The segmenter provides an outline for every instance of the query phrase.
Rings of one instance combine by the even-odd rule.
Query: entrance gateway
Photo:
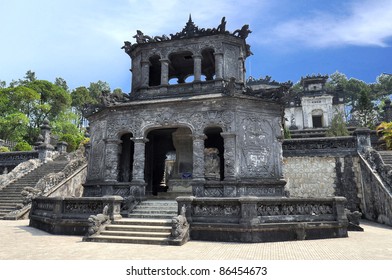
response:
[[[252,54],[246,40],[250,32],[248,24],[232,32],[227,31],[225,17],[216,28],[198,28],[190,18],[183,30],[169,36],[149,36],[140,31],[134,36],[136,43],[125,42],[123,49],[131,57],[132,89],[131,94],[122,96],[115,95],[105,96],[101,106],[92,110],[89,117],[91,136],[91,148],[89,154],[88,173],[83,196],[90,199],[111,196],[121,196],[126,200],[131,197],[138,202],[154,198],[168,198],[177,200],[178,214],[182,213],[189,224],[190,239],[226,241],[255,242],[347,236],[347,220],[344,213],[344,198],[305,199],[288,197],[282,173],[282,126],[284,97],[292,83],[275,82],[247,86],[245,76],[245,59]],[[133,208],[129,208],[129,216]]]

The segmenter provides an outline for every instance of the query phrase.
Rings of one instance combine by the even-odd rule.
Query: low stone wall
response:
[[[30,213],[30,226],[40,229],[53,234],[79,235],[83,235],[87,233],[88,226],[88,219],[90,215],[96,215],[102,213],[105,206],[108,205],[109,210],[108,214],[111,220],[122,218],[120,214],[122,198],[117,196],[107,196],[109,197],[91,198],[47,197],[39,197],[34,199],[32,205]]]
[[[316,197],[324,197],[343,196],[347,198],[347,202],[346,206],[349,210],[354,211],[360,210],[360,198],[361,194],[360,183],[360,168],[356,145],[356,137],[347,137],[315,138],[285,140],[283,143],[283,152],[284,158],[283,171],[284,177],[287,182],[286,189],[289,193],[291,197],[303,197],[307,198]]]
[[[38,157],[38,152],[36,151],[29,151],[25,152],[10,152],[0,153],[0,175],[4,173],[10,172],[11,170],[21,163],[27,161],[31,159],[37,159]]]
[[[191,224],[190,231],[191,239],[199,240],[243,242],[262,242],[340,237],[347,237],[347,220],[344,210],[346,199],[342,197],[326,198],[264,198],[256,197],[222,198],[177,197],[179,211],[185,204],[187,221]]]

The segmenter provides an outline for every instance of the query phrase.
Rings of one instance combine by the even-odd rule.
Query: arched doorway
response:
[[[205,139],[206,167],[206,179],[211,179],[216,180],[218,179],[222,181],[224,178],[224,141],[221,135],[223,129],[219,127],[210,127],[206,128],[204,132],[207,138]],[[216,166],[215,160],[218,160],[220,166]],[[219,174],[217,173],[219,168]],[[210,159],[207,158],[210,157]]]
[[[146,153],[145,174],[147,186],[146,187],[146,194],[156,196],[161,193],[172,192],[176,192],[186,185],[189,186],[192,175],[193,166],[192,151],[192,144],[191,129],[184,127],[174,127],[172,128],[161,128],[152,130],[148,132],[147,137],[149,140],[146,144]]]

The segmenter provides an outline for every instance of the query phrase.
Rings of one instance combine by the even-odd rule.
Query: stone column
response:
[[[370,132],[371,132],[370,129],[366,128],[357,128],[354,132],[355,137],[356,135],[357,141],[357,148],[358,152],[363,152],[366,148],[371,147]]]
[[[41,130],[41,134],[39,138],[40,142],[38,148],[37,146],[39,160],[40,159],[42,162],[46,162],[52,160],[54,147],[50,144],[51,130],[50,124],[48,120],[46,118],[40,128]]]
[[[134,155],[133,166],[132,181],[133,183],[137,183],[144,184],[145,182],[144,176],[145,158],[145,145],[148,141],[149,140],[143,137],[136,137],[131,139],[134,143]]]
[[[224,180],[227,181],[231,181],[236,179],[236,171],[235,166],[236,158],[235,160],[236,154],[236,148],[235,146],[236,134],[234,133],[223,132],[220,134],[224,140]]]
[[[148,61],[141,61],[141,86],[142,88],[146,88],[149,87],[149,78],[150,66],[150,62]]]
[[[205,176],[204,174],[205,170],[204,153],[204,140],[206,139],[206,135],[202,134],[200,135],[193,135],[193,180],[198,181],[203,181],[205,180]]]
[[[223,79],[223,53],[215,53],[215,79]]]
[[[123,142],[117,139],[105,139],[105,181],[110,182],[117,182],[118,178],[119,154],[119,145]]]
[[[199,82],[201,81],[202,61],[201,62],[202,56],[200,55],[193,55],[194,63],[194,82]]]
[[[167,59],[160,59],[161,65],[161,85],[168,85],[169,75],[169,60]]]

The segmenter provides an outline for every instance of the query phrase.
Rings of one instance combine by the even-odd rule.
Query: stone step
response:
[[[128,213],[128,218],[137,218],[156,219],[170,219],[177,215],[178,214],[173,215],[167,214],[144,214],[134,213],[130,213],[129,215]]]
[[[170,235],[170,233],[164,232],[147,232],[127,231],[111,231],[107,230],[109,231],[103,231],[101,232],[101,236],[118,236],[137,237],[149,237],[168,238]]]
[[[98,236],[85,238],[84,240],[87,241],[100,242],[123,243],[142,244],[163,245],[168,245],[170,241],[168,238],[158,237],[139,237],[117,236],[106,236],[100,235]]]
[[[171,219],[146,219],[128,218],[121,218],[123,219],[113,221],[112,224],[119,225],[136,225],[155,226],[171,226]]]
[[[160,214],[175,215],[173,216],[177,215],[177,211],[176,210],[166,209],[161,209],[143,208],[137,208],[132,211],[132,213],[137,214]]]
[[[161,232],[170,233],[171,229],[171,226],[160,226],[140,225],[122,225],[110,224],[105,227],[105,231],[119,231],[138,232]]]
[[[167,206],[172,207],[177,206],[177,202],[175,201],[156,200],[146,200],[148,201],[143,201],[137,206]]]

